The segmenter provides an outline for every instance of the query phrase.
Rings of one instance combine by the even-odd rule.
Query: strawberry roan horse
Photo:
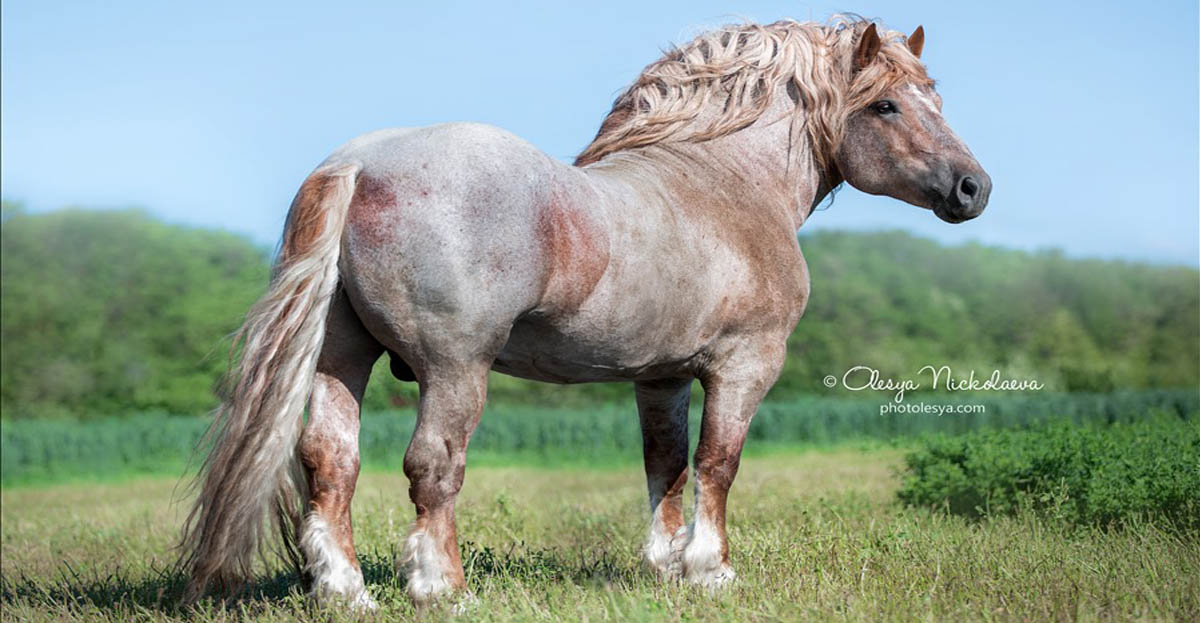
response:
[[[403,462],[417,516],[402,549],[409,595],[420,603],[466,588],[453,517],[469,439],[484,407],[488,370],[554,383],[633,381],[643,437],[651,519],[644,557],[663,576],[715,587],[734,579],[726,533],[726,503],[750,420],[783,366],[787,338],[805,309],[810,279],[795,235],[814,207],[841,182],[929,209],[955,224],[979,215],[986,205],[991,181],[939,113],[941,102],[919,58],[925,35],[920,27],[908,37],[855,18],[838,18],[826,25],[788,21],[730,26],[700,36],[650,65],[617,100],[592,143],[570,167],[500,129],[471,123],[381,131],[357,138],[334,153],[305,180],[292,204],[269,289],[240,329],[240,354],[215,423],[198,499],[187,523],[182,562],[190,576],[189,596],[240,585],[269,534],[278,529],[316,598],[371,608],[352,540],[350,505],[359,469],[357,442],[360,402],[374,362],[386,351],[395,376],[420,383],[419,416]],[[680,504],[687,474],[687,409],[693,378],[706,390],[699,443],[694,456],[695,508],[687,526]]]

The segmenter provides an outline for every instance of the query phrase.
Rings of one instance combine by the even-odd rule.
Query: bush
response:
[[[975,517],[1010,514],[1024,507],[1074,523],[1108,525],[1135,519],[1161,520],[1178,527],[1191,530],[1200,529],[1200,423],[1194,411],[1189,418],[1165,415],[1134,422],[1079,426],[1062,422],[1024,430],[984,430],[956,437],[936,437],[925,440],[921,449],[906,456],[906,476],[898,497],[907,504],[938,507],[952,513]]]

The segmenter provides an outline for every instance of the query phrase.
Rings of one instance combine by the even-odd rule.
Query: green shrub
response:
[[[925,440],[921,449],[906,456],[906,476],[898,497],[907,504],[939,507],[953,513],[977,517],[1012,513],[1024,507],[1074,523],[1107,525],[1135,519],[1161,520],[1184,529],[1200,529],[1200,423],[1194,411],[1188,418],[1162,414],[1135,422],[1119,422],[1107,427],[1094,424],[1080,426],[1063,422],[1022,430],[986,430],[955,437],[939,436]]]

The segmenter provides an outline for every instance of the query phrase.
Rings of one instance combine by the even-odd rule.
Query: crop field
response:
[[[1050,393],[1009,396],[979,395],[938,401],[946,404],[973,403],[984,407],[981,412],[946,416],[894,413],[880,414],[880,405],[889,399],[884,396],[874,399],[817,398],[764,403],[752,423],[746,447],[750,453],[774,447],[819,447],[861,441],[893,442],[931,434],[955,435],[981,430],[1022,429],[1052,421],[1072,426],[1137,421],[1151,414],[1186,416],[1200,411],[1200,391],[1180,389],[1093,393]],[[0,481],[5,485],[60,482],[66,479],[97,479],[144,474],[183,474],[190,456],[207,423],[206,418],[145,414],[80,421],[54,418],[6,421],[0,431]],[[625,403],[605,403],[592,408],[553,408],[512,405],[488,406],[471,441],[471,458],[491,464],[596,465],[640,460],[641,440],[632,396]],[[364,413],[359,441],[364,465],[386,468],[399,465],[416,421],[412,409]],[[690,421],[693,445],[699,431],[699,407],[693,406]]]
[[[1200,542],[1193,531],[1138,513],[1118,523],[1075,522],[1025,503],[978,516],[945,513],[934,505],[903,505],[896,495],[916,473],[905,464],[931,465],[948,457],[944,444],[932,441],[894,446],[875,442],[762,452],[745,460],[730,499],[731,556],[740,576],[733,588],[717,594],[656,579],[641,566],[638,551],[648,519],[642,477],[637,463],[503,466],[490,461],[470,466],[457,515],[468,581],[478,600],[459,614],[446,607],[420,613],[426,620],[533,621],[1004,620],[1196,620],[1200,615]],[[171,547],[183,512],[177,478],[149,475],[106,482],[6,487],[3,492],[2,616],[4,620],[282,621],[349,620],[343,612],[314,613],[304,600],[292,573],[264,568],[256,588],[226,607],[210,602],[185,611],[177,605],[182,579],[170,571]],[[417,616],[392,565],[412,514],[400,470],[371,468],[362,477],[354,505],[356,538],[370,590],[380,602],[379,620],[413,620]],[[1145,434],[1180,438],[1185,462],[1200,457],[1200,431],[1194,419],[1157,425]],[[1115,443],[1146,436],[1137,430],[1114,436]],[[968,438],[963,448],[981,448],[987,439]],[[1181,486],[1200,488],[1199,478]]]

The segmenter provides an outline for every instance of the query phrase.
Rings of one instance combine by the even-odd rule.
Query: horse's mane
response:
[[[922,63],[908,50],[903,33],[884,29],[878,31],[883,43],[877,60],[856,74],[851,60],[860,38],[872,22],[853,15],[837,15],[826,25],[785,20],[765,25],[751,23],[730,25],[700,35],[685,45],[669,49],[662,58],[646,67],[636,81],[617,98],[593,142],[575,159],[579,167],[598,161],[610,154],[652,144],[710,140],[749,126],[765,113],[779,88],[790,88],[799,99],[792,125],[793,141],[801,131],[808,134],[818,166],[825,167],[840,143],[848,114],[872,102],[888,90],[907,81],[919,84],[932,84]],[[714,109],[718,114],[701,114]]]

